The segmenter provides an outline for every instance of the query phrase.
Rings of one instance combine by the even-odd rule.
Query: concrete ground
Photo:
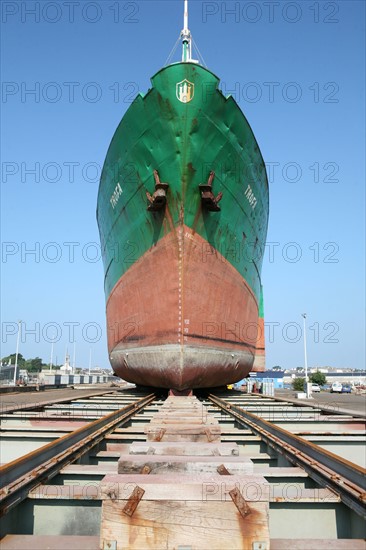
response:
[[[312,398],[308,400],[304,400],[296,399],[296,394],[299,393],[292,390],[275,390],[275,397],[286,399],[293,399],[299,402],[310,403],[314,405],[319,405],[327,408],[331,412],[340,412],[346,410],[350,412],[357,412],[366,415],[366,395],[357,395],[353,393],[349,394],[343,393],[344,394],[332,393],[326,391],[312,394]]]
[[[109,383],[107,384],[100,384],[83,388],[66,388],[41,391],[6,393],[0,395],[0,407],[2,412],[4,412],[11,407],[16,406],[20,408],[33,403],[37,404],[55,400],[61,401],[64,399],[84,398],[91,395],[97,395],[105,392],[117,390]],[[131,389],[130,386],[125,389]]]
[[[91,387],[71,389],[71,388],[60,389],[19,393],[0,394],[0,408],[4,413],[8,408],[16,406],[20,408],[32,403],[40,403],[55,400],[82,398],[91,395],[96,395],[106,391],[112,391],[116,389],[109,384],[100,384]],[[327,392],[314,393],[312,399],[308,400],[302,400],[296,399],[296,392],[292,390],[275,390],[275,397],[294,400],[297,403],[310,403],[313,405],[325,407],[331,412],[339,412],[340,414],[344,411],[355,412],[366,416],[366,395],[344,394],[331,393]],[[124,388],[127,391],[131,389],[130,384]]]

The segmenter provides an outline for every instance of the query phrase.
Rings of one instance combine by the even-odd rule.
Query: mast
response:
[[[188,28],[188,0],[184,0],[184,27],[181,32],[181,36],[183,48],[182,55],[182,62],[188,62],[192,60],[192,51],[191,34]]]

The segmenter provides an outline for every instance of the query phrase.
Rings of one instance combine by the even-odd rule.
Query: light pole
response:
[[[19,343],[19,342],[21,331],[21,325],[22,321],[20,319],[18,322],[18,329],[17,338],[16,351],[15,364],[13,381],[14,383],[14,387],[16,384],[16,376],[18,364]]]
[[[308,375],[307,355],[307,351],[306,330],[306,313],[302,313],[303,320],[304,340],[304,353],[305,373],[306,393],[306,398],[310,398],[309,386]]]
[[[54,340],[53,338],[51,344],[51,348],[50,365],[50,372],[52,372],[53,362],[53,358],[54,344]]]
[[[89,360],[89,377],[91,373],[91,368],[92,354],[92,350],[90,347]]]
[[[75,364],[76,348],[76,341],[74,341],[73,350],[73,360],[72,373],[75,374]]]

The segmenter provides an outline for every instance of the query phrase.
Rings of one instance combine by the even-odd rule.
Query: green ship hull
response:
[[[152,87],[145,96],[139,95],[124,115],[111,142],[103,168],[98,197],[97,215],[105,273],[108,344],[111,364],[116,373],[126,380],[140,384],[179,389],[215,386],[234,382],[243,378],[252,369],[258,343],[262,335],[257,333],[261,285],[260,275],[268,220],[268,184],[263,159],[250,126],[233,98],[224,96],[218,88],[219,79],[205,68],[192,62],[182,62],[165,67],[152,78]]]

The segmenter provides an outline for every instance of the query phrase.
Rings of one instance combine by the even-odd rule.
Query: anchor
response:
[[[211,170],[208,180],[206,184],[199,184],[199,188],[201,192],[201,198],[202,206],[206,208],[207,210],[212,211],[219,211],[221,210],[217,203],[222,199],[223,193],[221,192],[215,197],[212,191],[212,183],[215,176],[215,172]]]
[[[157,211],[161,210],[165,207],[167,199],[166,196],[166,191],[169,186],[167,183],[161,183],[160,180],[159,175],[157,170],[154,170],[155,187],[155,191],[152,196],[147,190],[146,195],[149,202],[150,203],[147,208],[148,211]]]

